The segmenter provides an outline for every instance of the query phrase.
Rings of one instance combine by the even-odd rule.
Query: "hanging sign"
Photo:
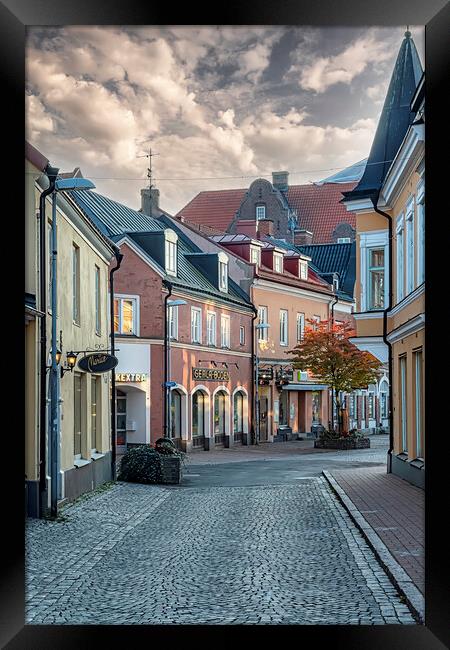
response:
[[[78,366],[80,369],[90,373],[104,373],[109,371],[116,367],[118,363],[117,357],[103,352],[89,354],[81,358],[78,362]]]

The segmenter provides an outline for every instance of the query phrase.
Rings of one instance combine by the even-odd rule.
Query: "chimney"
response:
[[[305,229],[294,229],[294,244],[298,246],[303,246],[312,244],[313,233]]]
[[[274,223],[272,219],[265,218],[267,219],[262,219],[257,222],[257,235],[258,239],[262,239],[266,236],[273,236],[273,227]]]
[[[285,171],[281,171],[279,172],[272,172],[272,185],[277,189],[284,192],[288,191],[288,180],[289,172]]]
[[[159,199],[160,193],[157,188],[149,189],[150,188],[141,189],[141,209],[143,213],[149,216],[156,216],[154,213],[159,210]]]
[[[248,236],[252,238],[256,238],[256,220],[239,220],[235,225],[234,232],[237,234],[243,234]]]

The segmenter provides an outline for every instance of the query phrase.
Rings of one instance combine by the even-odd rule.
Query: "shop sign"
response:
[[[228,382],[230,379],[230,375],[228,370],[223,370],[204,368],[197,368],[193,367],[192,370],[192,375],[194,380],[209,381],[224,381]]]
[[[259,380],[264,380],[269,381],[273,379],[273,367],[271,366],[267,368],[258,368],[258,376]]]
[[[142,382],[147,380],[147,373],[116,373],[115,378],[117,382]]]
[[[109,371],[116,367],[118,363],[117,357],[103,352],[89,354],[81,358],[78,362],[78,367],[85,372],[94,373],[104,373]]]

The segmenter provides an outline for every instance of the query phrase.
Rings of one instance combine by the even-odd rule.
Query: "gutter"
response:
[[[115,367],[111,371],[111,462],[112,480],[116,480],[116,395],[115,372]],[[115,344],[114,321],[114,279],[113,274],[119,269],[123,258],[123,254],[116,251],[115,255],[117,263],[116,267],[112,268],[109,275],[110,279],[110,327],[111,349],[111,355],[115,357]]]
[[[389,405],[389,444],[387,464],[387,472],[392,473],[392,457],[394,446],[393,425],[392,391],[393,369],[393,364],[392,345],[387,338],[387,322],[388,312],[392,310],[393,290],[393,253],[392,242],[393,234],[392,217],[378,208],[377,204],[380,193],[379,189],[375,194],[370,197],[374,208],[375,212],[379,214],[388,220],[388,227],[389,231],[388,244],[389,273],[388,296],[388,305],[383,311],[383,341],[388,347],[388,368],[390,392]]]
[[[47,235],[45,207],[45,198],[54,191],[59,168],[55,168],[47,164],[44,171],[49,180],[49,187],[41,193],[39,207],[39,263],[40,287],[39,306],[43,316],[40,320],[40,407],[39,430],[39,516],[42,518],[47,508],[46,461],[47,404],[47,331],[47,320],[45,316],[47,312],[47,272],[46,245]]]
[[[167,302],[172,294],[173,286],[171,282],[163,278],[162,284],[169,290],[164,299],[164,373],[163,396],[163,402],[164,406],[163,413],[163,423],[164,437],[169,437],[168,424],[168,411],[170,407],[169,398],[170,393],[167,388],[168,376],[168,341],[169,333],[167,313]]]

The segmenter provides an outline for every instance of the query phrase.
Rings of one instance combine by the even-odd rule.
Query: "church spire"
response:
[[[365,198],[373,194],[381,188],[386,174],[410,125],[414,119],[414,114],[410,107],[410,103],[423,72],[422,66],[411,34],[407,28],[398,54],[372,145],[364,173],[356,187],[351,192],[344,192],[344,202]]]

